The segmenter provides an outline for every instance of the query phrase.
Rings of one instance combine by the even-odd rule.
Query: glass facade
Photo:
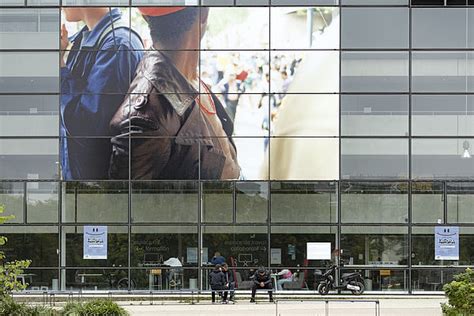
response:
[[[453,275],[474,263],[474,119],[474,3],[395,0],[194,0],[0,0],[0,203],[13,218],[0,227],[0,234],[9,240],[2,248],[8,259],[32,259],[31,267],[23,274],[30,290],[78,291],[83,290],[207,290],[212,258],[218,251],[231,267],[239,289],[250,289],[253,271],[261,265],[273,270],[290,269],[300,276],[296,290],[315,290],[314,271],[326,267],[328,260],[313,260],[306,249],[309,242],[330,242],[332,260],[345,262],[342,272],[359,271],[365,277],[366,291],[412,293],[440,291]],[[435,226],[459,226],[460,260],[435,260]],[[86,258],[86,229],[90,227],[107,227],[106,259]],[[103,15],[95,24],[86,24],[88,11]],[[186,26],[176,25],[175,14],[193,21]],[[152,6],[166,10],[151,14],[145,10]],[[169,258],[178,259],[179,265],[165,264]],[[169,35],[156,34],[156,27]]]

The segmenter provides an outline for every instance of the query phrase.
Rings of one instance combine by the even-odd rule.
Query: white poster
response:
[[[331,243],[329,242],[308,242],[307,245],[307,259],[310,260],[330,260],[331,258]]]
[[[107,259],[107,226],[84,226],[83,245],[83,259]]]
[[[271,248],[271,264],[281,264],[281,248]]]

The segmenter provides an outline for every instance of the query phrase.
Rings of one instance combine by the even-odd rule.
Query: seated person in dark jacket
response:
[[[228,289],[230,293],[230,301],[234,301],[235,291],[235,281],[234,276],[232,271],[230,271],[228,266],[225,262],[222,266],[222,272],[225,274],[226,278],[226,289]]]
[[[255,296],[257,289],[270,289],[270,291],[268,291],[269,297],[269,301],[273,303],[272,293],[271,289],[273,289],[271,276],[269,272],[263,267],[259,267],[253,278],[252,295],[250,302],[255,302]]]
[[[226,278],[225,274],[221,271],[221,267],[218,263],[218,265],[216,265],[214,270],[210,272],[209,277],[209,283],[211,287],[212,293],[212,301],[214,304],[215,300],[215,291],[222,291],[226,289]],[[224,291],[223,296],[222,303],[226,303],[227,301],[227,291]]]

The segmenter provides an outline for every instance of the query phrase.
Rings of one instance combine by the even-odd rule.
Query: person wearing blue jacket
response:
[[[85,8],[63,8],[66,20],[70,22],[84,21],[85,25],[79,32],[69,38],[66,28],[62,24],[61,35],[61,106],[60,110],[61,118],[61,160],[62,176],[64,180],[85,180],[108,179],[109,162],[112,150],[110,139],[109,123],[112,117],[124,99],[143,54],[143,47],[140,37],[123,20],[119,10],[102,7],[91,7]],[[66,48],[70,52],[65,60]]]

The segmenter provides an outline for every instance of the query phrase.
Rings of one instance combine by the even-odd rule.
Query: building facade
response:
[[[207,290],[212,258],[217,251],[225,257],[242,289],[248,289],[249,276],[262,265],[276,271],[287,267],[300,276],[296,289],[315,290],[313,273],[333,261],[344,261],[343,271],[360,271],[365,278],[367,292],[404,293],[437,292],[455,274],[474,264],[474,103],[474,1],[388,0],[168,0],[0,0],[0,205],[5,205],[5,214],[16,216],[0,227],[0,234],[9,239],[3,248],[9,260],[32,259],[31,267],[22,275],[30,290],[146,290],[161,291],[195,289]],[[83,26],[64,19],[63,7],[97,7],[101,6],[119,8],[126,23],[143,38],[144,51],[150,50],[151,38],[137,8],[143,6],[185,6],[211,9],[200,47],[198,69],[201,79],[224,101],[237,99],[233,137],[241,170],[239,179],[210,179],[199,174],[195,178],[137,179],[130,172],[127,179],[81,178],[66,179],[60,163],[65,154],[60,144],[65,140],[103,139],[108,142],[113,135],[61,135],[63,96],[60,60],[60,29],[63,22],[71,35]],[[435,228],[440,227],[459,227],[459,260],[436,260]],[[85,229],[99,227],[106,230],[105,259],[86,259]],[[315,259],[308,252],[308,242],[330,243],[330,259]],[[234,74],[245,89],[228,90],[220,89]],[[164,264],[170,257],[179,259],[181,268]],[[199,97],[208,97],[210,92],[199,89]],[[129,167],[135,163],[130,155]]]

